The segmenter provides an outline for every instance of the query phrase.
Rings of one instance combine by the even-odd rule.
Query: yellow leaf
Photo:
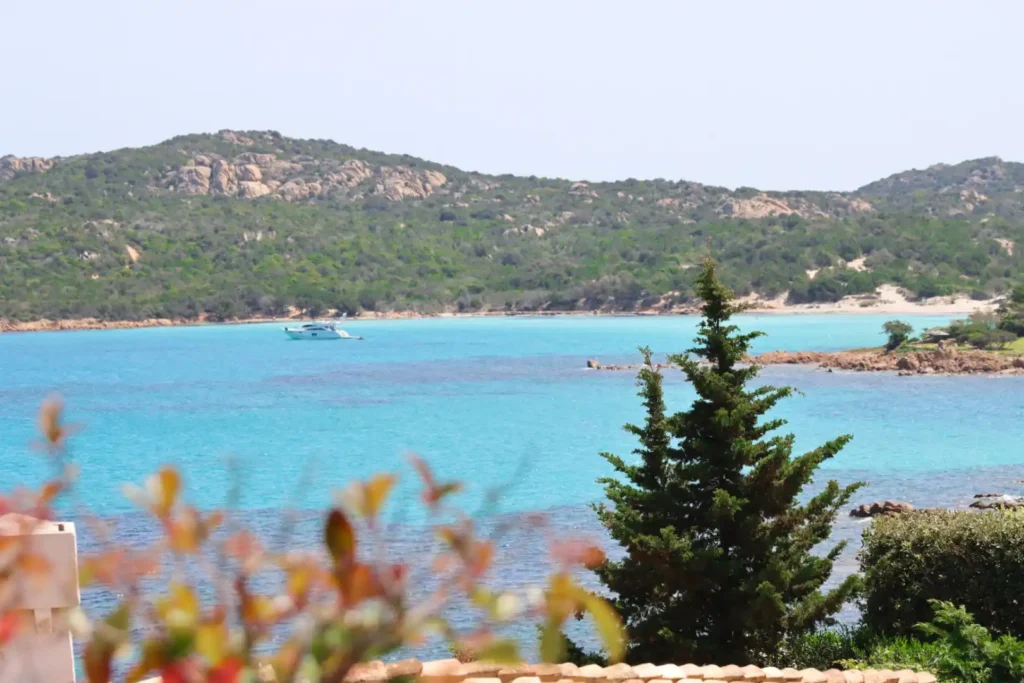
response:
[[[585,603],[585,607],[590,614],[600,637],[612,663],[616,663],[622,661],[625,649],[625,635],[622,620],[612,606],[605,600],[593,594],[588,594]]]
[[[122,602],[115,611],[108,615],[104,622],[108,626],[116,630],[115,639],[118,643],[123,637],[127,636],[127,632],[131,624],[131,613],[130,608],[127,602]]]
[[[335,508],[330,511],[326,522],[324,539],[327,547],[336,564],[349,565],[354,561],[356,544],[355,532],[349,520],[341,510]]]
[[[364,495],[364,515],[369,518],[375,517],[385,502],[396,481],[395,475],[391,474],[378,474],[373,477],[365,484]]]
[[[486,588],[478,586],[473,588],[470,596],[473,603],[476,606],[489,611],[492,610],[497,599],[496,595]]]
[[[166,655],[163,641],[157,640],[145,640],[142,646],[142,655],[136,665],[130,670],[126,676],[126,683],[137,683],[145,678],[149,673],[162,667],[166,662]]]
[[[179,473],[173,468],[169,467],[163,467],[158,473],[158,494],[155,503],[157,514],[162,517],[167,516],[173,507],[177,499],[180,489],[181,482]]]
[[[566,653],[566,643],[559,624],[552,621],[548,621],[541,628],[540,652],[543,663],[559,663],[564,660]]]
[[[79,570],[79,584],[81,588],[84,588],[92,585],[95,580],[95,572],[93,568],[93,563],[88,561],[84,561],[80,563]]]
[[[222,623],[201,624],[196,633],[195,647],[198,652],[212,666],[217,666],[225,657],[224,649],[227,639],[227,632]]]
[[[181,554],[189,554],[196,553],[199,549],[200,542],[199,531],[194,522],[186,516],[181,519],[172,521],[169,525],[168,534],[171,549],[176,553]]]
[[[198,599],[190,587],[184,584],[174,582],[170,584],[169,594],[157,603],[158,614],[166,621],[173,612],[177,618],[187,620],[188,625],[198,622],[200,608]]]
[[[287,589],[288,593],[297,604],[304,601],[309,589],[313,577],[309,567],[305,565],[298,565],[293,567],[288,571],[287,584]]]
[[[272,622],[276,614],[273,603],[267,596],[253,595],[243,602],[242,609],[243,617],[247,623],[256,624],[266,624]]]
[[[550,578],[549,587],[545,597],[545,605],[547,616],[559,626],[574,612],[581,606],[581,598],[585,596],[585,592],[576,585],[571,576],[565,573],[555,573]]]

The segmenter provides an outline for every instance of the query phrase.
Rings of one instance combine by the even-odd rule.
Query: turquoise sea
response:
[[[524,512],[544,511],[557,531],[601,535],[587,504],[601,497],[595,479],[610,472],[599,451],[629,455],[634,441],[620,428],[624,422],[643,419],[631,373],[586,371],[585,361],[637,362],[639,345],[650,345],[657,355],[689,348],[696,325],[694,317],[520,317],[349,322],[346,329],[366,340],[323,343],[291,341],[273,324],[0,335],[0,454],[3,458],[4,489],[39,482],[48,466],[28,445],[35,436],[35,410],[48,393],[59,391],[67,401],[68,419],[85,427],[72,440],[72,455],[81,467],[80,501],[92,512],[117,522],[121,541],[143,543],[154,531],[119,493],[121,482],[141,482],[162,463],[175,463],[185,472],[188,498],[206,509],[226,505],[231,488],[242,491],[237,503],[251,524],[268,534],[285,506],[314,511],[330,502],[332,491],[353,479],[392,469],[404,476],[397,500],[410,500],[417,485],[404,457],[412,451],[427,459],[441,479],[461,479],[469,485],[458,501],[469,511],[480,510],[489,489],[498,491],[480,522],[491,528]],[[826,373],[808,367],[765,368],[762,381],[795,386],[802,392],[779,407],[802,448],[846,432],[855,438],[824,470],[824,476],[869,482],[854,502],[897,498],[921,506],[964,506],[979,491],[1020,492],[1024,469],[1024,377],[900,377],[890,374]],[[834,350],[880,344],[886,315],[745,315],[741,327],[767,331],[755,350]],[[546,543],[512,530],[501,540],[506,559],[498,568],[500,582],[517,586],[542,572]],[[670,409],[685,406],[692,394],[675,372],[667,380]],[[395,507],[393,520],[415,530],[423,518],[416,504]],[[311,546],[318,536],[317,519],[311,512],[298,527],[295,543]],[[835,537],[856,541],[864,524],[842,516]],[[422,533],[406,532],[399,552],[409,556],[425,549]],[[942,317],[904,316],[919,330],[949,321]],[[840,575],[855,568],[852,550],[843,558]],[[86,601],[107,602],[111,596],[89,594]],[[87,547],[95,541],[83,530],[81,543]]]

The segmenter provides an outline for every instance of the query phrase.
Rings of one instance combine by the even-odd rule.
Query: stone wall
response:
[[[454,659],[422,662],[414,660],[393,663],[373,662],[357,665],[346,678],[347,683],[386,683],[392,680],[411,677],[423,683],[724,683],[734,681],[796,683],[936,683],[937,679],[932,674],[912,671],[866,670],[829,670],[822,672],[815,669],[798,670],[736,665],[716,666],[638,664],[634,666],[623,664],[606,667],[591,665],[581,667],[571,664],[551,664],[504,666],[480,662],[462,663]],[[274,683],[273,674],[268,669],[260,673],[261,683]]]

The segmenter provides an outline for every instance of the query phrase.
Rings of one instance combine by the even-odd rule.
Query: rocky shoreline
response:
[[[914,506],[908,502],[886,500],[882,502],[875,501],[869,504],[862,504],[850,509],[849,516],[855,518],[869,518],[880,516],[898,515],[915,511]],[[976,510],[1013,510],[1024,509],[1024,497],[1001,493],[978,493],[973,496],[973,501],[966,507]],[[949,510],[958,508],[930,508],[934,510]]]
[[[970,375],[995,374],[1024,375],[1024,356],[1002,355],[983,351],[961,350],[952,346],[931,350],[911,351],[903,353],[887,353],[876,351],[806,352],[775,351],[763,354],[752,359],[762,365],[794,364],[815,365],[823,369],[868,372],[896,372],[901,376],[934,374],[955,375],[966,374]]]
[[[902,353],[887,353],[875,350],[828,352],[802,351],[775,351],[748,358],[748,362],[764,365],[813,365],[829,371],[836,370],[863,372],[895,372],[901,376],[938,374],[936,375],[1024,375],[1024,356],[1003,355],[975,350],[964,351],[951,346],[933,350],[913,351]],[[622,365],[601,363],[591,358],[586,365],[589,369],[612,371],[638,371],[643,365],[639,363]],[[675,369],[674,365],[667,363],[657,363],[654,367],[658,370]]]

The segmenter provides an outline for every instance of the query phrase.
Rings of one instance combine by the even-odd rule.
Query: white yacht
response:
[[[340,339],[351,340],[361,340],[362,337],[353,336],[348,334],[345,330],[339,330],[334,323],[315,322],[317,323],[309,323],[296,327],[288,327],[284,328],[285,333],[292,339],[299,340],[336,340]]]

